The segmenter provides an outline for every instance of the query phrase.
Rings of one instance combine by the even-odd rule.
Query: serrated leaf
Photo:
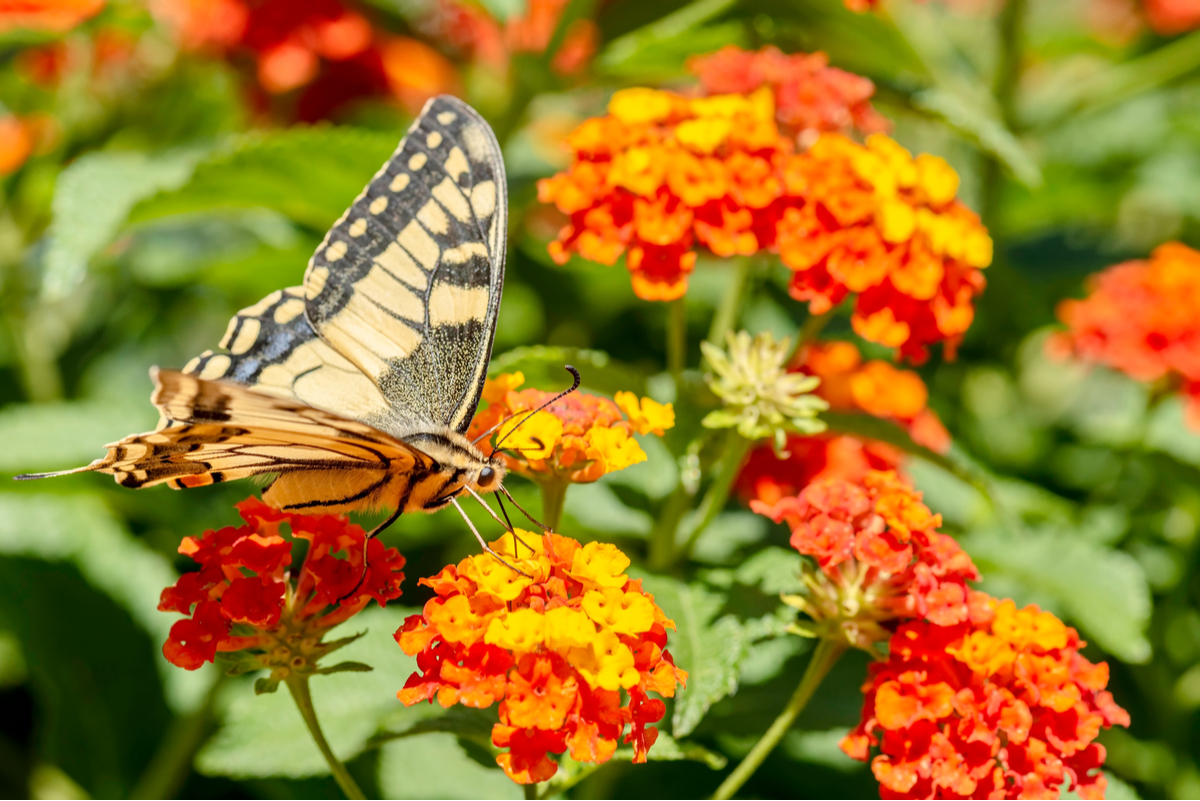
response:
[[[1151,657],[1151,647],[1145,633],[1150,619],[1151,605],[1150,589],[1141,565],[1129,554],[1108,549],[1071,531],[1059,530],[1048,526],[1035,531],[1016,531],[997,528],[976,531],[963,538],[961,544],[976,561],[986,577],[996,574],[1015,578],[1032,592],[1050,596],[1059,601],[1070,622],[1077,624],[1086,637],[1121,660],[1132,663],[1143,663]]]
[[[356,661],[382,666],[372,673],[347,673],[315,677],[310,681],[313,703],[326,738],[339,758],[346,762],[362,751],[374,734],[386,726],[400,727],[402,721],[414,722],[441,711],[424,707],[405,708],[395,697],[416,662],[403,654],[391,636],[412,610],[394,606],[382,610],[373,605],[342,626],[367,629],[366,635],[345,647],[345,655]],[[256,696],[248,681],[227,681],[217,701],[223,725],[204,745],[196,757],[196,769],[206,774],[246,778],[271,776],[300,777],[329,774],[328,766],[317,749],[289,693]]]
[[[962,94],[938,87],[915,92],[912,97],[914,107],[935,117],[954,129],[966,139],[1004,164],[1018,181],[1030,188],[1039,188],[1043,182],[1041,169],[1027,148],[1004,124],[994,113],[980,104],[966,99]]]
[[[578,348],[535,345],[515,348],[493,358],[489,366],[490,376],[521,371],[526,377],[525,387],[536,387],[548,392],[560,386],[563,390],[570,386],[571,377],[563,366],[570,364],[579,370],[583,387],[611,395],[618,391],[630,391],[640,395],[645,395],[645,376],[634,368],[612,359],[608,354],[601,351]]]
[[[174,583],[178,576],[167,559],[131,535],[98,497],[87,494],[31,494],[0,494],[0,554],[74,563],[91,586],[113,599],[158,643],[166,641],[171,625],[180,617],[157,611],[160,591]],[[185,713],[195,709],[205,695],[215,675],[212,671],[184,671],[170,664],[158,652],[155,658],[166,692],[168,702],[176,712]]]
[[[196,148],[185,148],[154,155],[132,151],[113,152],[103,151],[83,155],[64,170],[58,179],[52,204],[52,220],[49,228],[43,288],[49,297],[61,297],[77,285],[86,273],[88,261],[110,243],[137,203],[161,191],[178,188],[187,181],[207,150]]]
[[[747,643],[742,624],[730,614],[714,620],[725,602],[724,596],[698,584],[687,584],[671,578],[639,573],[646,590],[655,595],[655,601],[676,624],[677,631],[670,633],[668,646],[678,666],[690,673],[687,688],[677,691],[672,722],[673,736],[682,737],[693,731],[713,704],[737,691],[739,667],[747,652]]]
[[[315,230],[325,231],[345,210],[395,148],[400,137],[396,133],[322,126],[234,136],[197,165],[189,180],[180,187],[145,200],[135,208],[129,218],[135,222],[188,213],[201,213],[234,208],[269,208]]]
[[[796,593],[803,590],[804,584],[800,577],[804,558],[796,551],[775,546],[770,546],[758,552],[744,561],[738,568],[735,575],[736,581],[747,586],[760,586],[762,592],[769,595],[785,593]]]

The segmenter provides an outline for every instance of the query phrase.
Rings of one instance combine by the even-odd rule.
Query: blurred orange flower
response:
[[[942,520],[920,501],[922,496],[894,472],[869,471],[859,482],[833,478],[814,482],[795,495],[770,504],[752,500],[751,509],[777,522],[786,521],[792,531],[791,544],[801,553],[813,558],[821,570],[815,574],[806,572],[807,595],[784,600],[808,614],[813,621],[812,635],[843,640],[852,646],[869,650],[888,638],[895,622],[915,618],[949,626],[967,619],[967,583],[980,577],[970,558],[950,536],[937,532]]]
[[[632,435],[652,433],[660,436],[675,424],[672,404],[660,404],[649,398],[638,398],[631,392],[617,392],[613,400],[577,391],[560,399],[541,411],[529,414],[556,394],[535,389],[516,390],[524,383],[524,375],[519,372],[498,376],[485,382],[483,398],[489,405],[476,415],[466,437],[473,439],[490,429],[498,427],[491,439],[494,446],[502,442],[508,469],[539,481],[594,482],[604,475],[647,460],[646,454]]]
[[[616,546],[595,542],[581,546],[576,540],[550,533],[540,537],[518,530],[519,543],[509,534],[492,544],[496,552],[514,561],[529,577],[518,574],[486,553],[469,557],[420,582],[436,592],[421,614],[409,617],[394,636],[406,654],[417,656],[418,669],[397,695],[407,706],[436,698],[444,708],[457,703],[480,709],[501,701],[491,739],[497,747],[509,749],[496,760],[514,782],[530,785],[554,777],[558,766],[547,754],[568,751],[575,761],[601,763],[611,758],[627,724],[631,726],[623,741],[634,746],[634,762],[644,762],[658,735],[653,725],[665,714],[664,702],[648,697],[651,691],[669,699],[687,679],[666,650],[666,629],[675,627],[640,584],[624,574],[631,562]]]
[[[1200,3],[1195,0],[1141,0],[1147,21],[1156,33],[1166,36],[1184,33],[1200,26]]]
[[[687,66],[697,77],[705,94],[748,94],[766,84],[774,93],[776,119],[782,129],[805,144],[811,144],[819,133],[829,131],[848,133],[855,129],[866,133],[885,132],[891,128],[890,122],[876,112],[869,101],[875,90],[873,82],[866,78],[829,66],[825,53],[797,53],[788,55],[771,46],[750,52],[730,45],[715,53],[690,59]]]
[[[1154,250],[1149,260],[1128,262],[1108,268],[1090,279],[1090,294],[1083,300],[1063,300],[1057,314],[1069,329],[1049,341],[1052,353],[1068,354],[1115,368],[1140,381],[1165,381],[1168,387],[1180,387],[1187,400],[1187,417],[1190,427],[1200,431],[1200,252],[1179,243],[1168,243]]]
[[[567,0],[529,0],[523,13],[511,15],[502,23],[495,19],[479,4],[449,0],[438,0],[421,26],[433,37],[448,42],[490,67],[506,71],[514,53],[543,53],[548,46],[567,4]],[[579,18],[569,25],[559,48],[551,62],[551,68],[562,75],[571,75],[582,71],[592,59],[598,46],[599,31],[593,19]]]
[[[105,0],[0,0],[0,32],[18,29],[39,30],[60,33],[67,31],[101,11],[105,4]]]
[[[29,125],[19,117],[9,114],[0,117],[0,176],[5,176],[14,172],[22,166],[33,151],[35,140]]]
[[[891,639],[888,658],[870,665],[861,722],[840,744],[850,757],[867,762],[874,747],[879,749],[871,764],[885,798],[1056,798],[1068,787],[1082,798],[1103,799],[1107,779],[1101,771],[1106,750],[1095,740],[1102,727],[1129,726],[1130,718],[1105,689],[1109,676],[1107,663],[1092,664],[1078,652],[1084,646],[1076,631],[1034,605],[1019,610],[1011,600],[999,601],[980,592],[970,592],[968,618],[950,626],[918,620],[903,624]]]

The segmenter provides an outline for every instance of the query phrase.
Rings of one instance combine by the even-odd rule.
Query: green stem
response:
[[[366,798],[363,793],[347,770],[344,764],[337,758],[323,735],[312,701],[309,685],[309,676],[293,672],[284,680],[315,742],[325,759],[337,783],[347,798],[357,800]]]
[[[1021,73],[1024,55],[1025,22],[1027,13],[1027,0],[1008,0],[998,17],[999,57],[993,83],[993,93],[1003,122],[1006,127],[1016,132],[1017,115],[1016,111],[1017,91]],[[995,156],[989,156],[984,164],[981,216],[984,222],[990,229],[995,228],[1003,181],[1003,167]]]
[[[753,774],[779,742],[808,702],[823,679],[848,646],[842,640],[822,639],[814,651],[807,668],[796,690],[787,705],[746,757],[722,783],[710,798],[714,799],[730,799]]]
[[[523,790],[524,798],[530,801],[536,801],[538,797],[537,783],[533,784],[527,784],[523,785]]]
[[[566,492],[569,485],[567,481],[555,478],[539,483],[542,497],[542,521],[551,531],[557,531],[563,512]]]
[[[687,508],[689,495],[681,483],[663,505],[655,525],[650,534],[647,561],[652,570],[661,571],[669,567],[674,560],[676,536],[679,522]]]
[[[200,706],[189,714],[173,719],[156,751],[131,792],[130,798],[135,799],[175,798],[191,770],[194,756],[215,725],[214,702],[217,691],[224,681],[225,673],[218,673],[217,679],[213,683]]]
[[[668,369],[677,382],[686,365],[687,339],[687,322],[686,295],[668,303],[667,352]]]
[[[733,484],[752,442],[743,437],[735,430],[729,430],[718,471],[709,487],[699,508],[700,520],[690,533],[686,543],[680,552],[685,556],[689,554],[702,533],[725,507]]]
[[[742,297],[745,292],[750,277],[754,270],[753,260],[749,257],[740,257],[735,260],[730,282],[712,320],[708,341],[720,347],[724,346],[726,333],[737,325]]]

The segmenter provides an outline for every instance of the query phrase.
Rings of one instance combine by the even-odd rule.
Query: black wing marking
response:
[[[494,135],[479,115],[462,101],[443,95],[430,101],[394,154],[328,234],[310,262],[304,279],[308,320],[319,336],[371,378],[391,406],[393,419],[383,428],[395,434],[435,424],[465,432],[477,406],[491,351],[503,280],[507,227],[507,201],[503,160]]]

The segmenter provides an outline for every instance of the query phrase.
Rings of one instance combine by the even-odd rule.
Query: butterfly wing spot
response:
[[[431,195],[460,223],[468,223],[473,219],[472,210],[462,191],[451,177],[447,177],[432,190]]]
[[[434,326],[461,325],[474,321],[482,323],[487,316],[489,296],[487,289],[483,287],[463,287],[446,283],[437,283],[434,287],[430,297],[429,307],[430,323]]]
[[[443,165],[447,175],[457,183],[461,184],[463,178],[469,178],[469,172],[470,168],[466,158],[462,150],[458,147],[453,147],[449,152],[446,160]]]
[[[387,196],[381,195],[371,202],[369,208],[370,214],[377,215],[383,212],[388,206],[389,201]]]
[[[410,176],[406,173],[400,173],[390,182],[389,189],[394,192],[401,192],[407,187],[410,181]]]
[[[306,297],[311,298],[316,297],[323,289],[328,279],[330,272],[329,267],[318,267],[311,271],[306,281],[305,289]]]
[[[273,318],[275,323],[281,325],[285,325],[301,314],[305,311],[305,306],[304,301],[299,298],[291,298],[275,308]]]
[[[443,137],[441,133],[437,131],[431,131],[426,138],[426,145],[432,149],[436,148],[443,142]]]
[[[229,344],[222,342],[222,346],[226,348],[234,355],[240,355],[246,353],[258,339],[261,329],[261,322],[256,318],[241,319],[240,325],[234,338]],[[233,320],[239,320],[236,316]]]
[[[325,249],[325,257],[327,261],[334,262],[340,260],[346,255],[348,249],[348,245],[345,241],[339,240],[333,242]],[[386,202],[386,198],[382,198]]]
[[[204,365],[200,373],[200,378],[208,380],[219,378],[225,375],[231,365],[231,361],[230,357],[224,354],[217,354],[211,356]]]
[[[238,316],[251,317],[258,317],[264,315],[267,311],[278,303],[283,298],[284,290],[276,290],[265,297],[255,304],[240,311]]]
[[[367,228],[367,222],[366,218],[357,218],[352,224],[349,229],[350,236],[356,238],[364,234]]]
[[[409,169],[414,172],[421,170],[425,166],[428,156],[422,152],[417,152],[409,159],[408,164]]]
[[[488,254],[486,247],[480,242],[469,242],[444,251],[442,255],[442,265],[459,265],[467,262],[474,258],[481,258],[486,261]]]
[[[425,305],[423,299],[395,278],[391,273],[381,268],[374,268],[356,284],[356,291],[365,293],[363,298],[383,314],[389,313],[403,318],[416,325],[423,325],[425,321]],[[385,317],[381,316],[372,321],[382,326],[393,327]],[[357,301],[351,305],[356,312],[362,304]]]
[[[456,118],[456,114],[449,111],[438,113],[437,118],[438,122],[444,125],[450,125]]]
[[[434,200],[430,200],[419,211],[416,218],[430,233],[437,235],[444,235],[448,232],[450,224],[447,216],[439,203]]]
[[[493,181],[485,181],[475,186],[471,193],[471,206],[477,217],[482,218],[490,217],[495,212],[497,196],[496,186]]]

